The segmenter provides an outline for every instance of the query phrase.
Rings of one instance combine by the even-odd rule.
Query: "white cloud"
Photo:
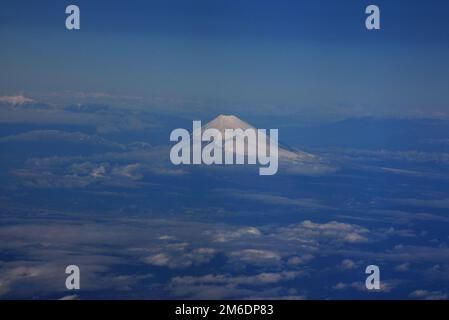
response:
[[[145,262],[151,265],[158,266],[168,266],[170,262],[170,258],[167,254],[163,253],[159,253],[159,254],[152,255],[144,259]]]
[[[331,207],[322,204],[315,199],[301,198],[296,199],[283,196],[275,194],[267,193],[256,193],[242,192],[238,190],[228,189],[218,189],[214,190],[217,191],[228,196],[234,197],[234,198],[272,205],[294,206],[296,207],[314,209],[331,209]]]
[[[334,290],[342,290],[347,288],[348,286],[348,284],[341,282],[338,283],[334,286],[333,287]]]
[[[275,297],[291,297],[302,298],[305,296],[297,295],[296,289],[288,289],[277,285],[283,283],[287,283],[301,276],[302,272],[283,271],[281,272],[266,272],[250,275],[244,275],[234,276],[227,274],[208,274],[201,276],[181,276],[172,278],[169,288],[173,295],[179,297],[186,297],[194,299],[224,299],[228,298],[249,299],[257,297],[257,299],[269,299]],[[260,287],[265,288],[260,291]]]
[[[214,236],[214,241],[219,242],[227,242],[232,241],[243,238],[256,238],[261,236],[262,234],[260,230],[254,227],[243,227],[245,228],[241,228],[234,230],[228,230],[218,231]]]
[[[404,264],[397,265],[395,268],[396,271],[401,272],[405,272],[410,270],[410,263],[402,263]]]
[[[391,292],[393,290],[399,285],[400,281],[396,280],[382,280],[380,283],[380,289],[378,290],[368,290],[364,282],[356,282],[348,283],[340,282],[336,284],[336,285],[332,287],[335,290],[339,290],[354,289],[358,291],[363,291],[375,293],[383,293],[381,292],[387,293]]]
[[[253,264],[258,264],[277,263],[281,260],[281,256],[277,253],[272,251],[256,249],[243,249],[245,250],[234,251],[229,254],[230,257],[244,263]]]
[[[410,297],[419,299],[430,300],[447,300],[449,295],[440,291],[434,291],[420,290],[416,290],[411,293],[410,292]]]
[[[174,277],[171,282],[177,285],[188,285],[211,284],[223,284],[246,285],[261,286],[270,283],[276,283],[278,282],[292,280],[302,275],[302,273],[297,271],[283,271],[285,272],[274,273],[276,272],[268,273],[260,273],[255,275],[243,276],[232,276],[228,274],[209,274],[202,276],[192,276]]]
[[[166,267],[176,269],[181,268],[185,268],[193,266],[197,266],[203,264],[209,263],[215,256],[217,252],[214,248],[206,248],[206,247],[190,250],[187,248],[188,244],[180,244],[182,245],[173,246],[167,245],[165,251],[145,257],[143,260],[147,264],[160,267]]]
[[[308,262],[313,259],[314,259],[314,256],[310,254],[305,254],[301,256],[295,256],[288,259],[287,264],[291,266],[299,265],[304,264]]]
[[[349,270],[357,268],[357,265],[353,260],[349,259],[344,259],[341,263],[341,268],[344,270]]]
[[[279,235],[285,239],[290,240],[295,240],[307,243],[313,242],[318,243],[325,241],[332,241],[335,243],[363,243],[368,241],[367,237],[370,233],[368,229],[357,225],[338,222],[334,221],[322,224],[313,222],[309,220],[305,220],[300,224],[287,227],[279,228]]]

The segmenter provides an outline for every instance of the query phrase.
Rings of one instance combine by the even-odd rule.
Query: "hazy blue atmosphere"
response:
[[[223,1],[75,1],[81,12],[81,30],[65,29],[67,1],[1,1],[0,11],[0,299],[134,299],[449,299],[449,25],[447,1]],[[170,161],[170,132],[177,128],[191,129],[193,120],[202,120],[204,124],[223,114],[236,116],[258,128],[279,128],[279,142],[293,152],[310,154],[309,158],[294,165],[281,161],[276,176],[260,176],[255,166],[174,166]],[[68,291],[65,286],[65,266],[75,264],[81,268],[81,291]],[[365,6],[374,3],[381,9],[381,30],[365,29]],[[378,265],[381,271],[381,290],[369,291],[365,288],[365,266]]]

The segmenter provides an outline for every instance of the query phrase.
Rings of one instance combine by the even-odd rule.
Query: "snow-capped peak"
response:
[[[201,129],[203,131],[207,129],[215,129],[219,130],[223,137],[224,140],[225,136],[225,129],[240,129],[244,130],[248,129],[252,129],[256,130],[257,129],[253,126],[234,115],[224,115],[222,114],[217,117],[203,126]],[[311,159],[315,156],[304,152],[298,151],[290,151],[280,146],[279,149],[279,157],[285,160],[300,160]],[[268,137],[266,141],[270,141]],[[235,152],[235,150],[232,151]]]
[[[242,120],[236,116],[232,115],[220,115],[205,125],[203,127],[204,131],[206,129],[213,128],[219,130],[223,135],[225,131],[225,129],[244,129],[242,130],[251,129],[255,129],[254,127],[247,123]]]
[[[9,104],[14,106],[16,105],[20,105],[29,103],[33,103],[36,101],[34,100],[26,97],[22,95],[18,95],[16,96],[0,96],[0,103]]]

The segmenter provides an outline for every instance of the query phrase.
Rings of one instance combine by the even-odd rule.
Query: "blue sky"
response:
[[[312,109],[320,114],[340,109],[350,115],[418,114],[432,116],[447,112],[449,76],[449,21],[446,16],[449,6],[446,1],[224,1],[189,1],[74,1],[81,8],[81,31],[65,31],[65,6],[71,3],[64,1],[3,1],[0,16],[0,38],[4,48],[0,53],[0,91],[1,95],[48,93],[67,91],[88,92],[103,92],[143,97],[158,96],[192,99],[214,99],[240,104],[261,112],[280,105],[291,113]],[[382,30],[369,32],[364,27],[365,7],[372,2],[380,6]]]

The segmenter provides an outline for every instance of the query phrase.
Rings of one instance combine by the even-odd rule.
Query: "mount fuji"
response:
[[[203,153],[202,150],[206,150],[206,155],[213,151],[214,157],[216,154],[215,150],[222,150],[217,154],[218,162],[214,160],[208,160],[208,164],[216,163],[221,164],[223,155],[226,162],[229,159],[240,159],[240,164],[244,164],[246,159],[256,165],[256,159],[260,160],[261,154],[266,154],[270,170],[272,161],[276,169],[272,172],[277,172],[278,165],[282,166],[282,171],[288,174],[311,175],[319,175],[335,171],[336,169],[330,165],[320,157],[303,151],[291,149],[278,142],[278,131],[267,130],[256,128],[250,124],[233,115],[220,115],[201,127],[201,121],[193,121],[193,129],[190,133],[184,129],[176,129],[186,132],[181,134],[172,132],[171,141],[177,141],[182,138],[170,151],[170,158],[173,164],[188,164],[192,163],[200,164]],[[180,156],[180,150],[188,150],[186,159],[182,151],[183,156]],[[203,140],[203,132],[213,136],[207,136],[208,141]],[[257,134],[250,138],[251,134],[246,131],[249,129]],[[193,144],[193,162],[191,159],[190,149]],[[270,152],[270,146],[276,146],[276,151]],[[264,146],[266,151],[260,151],[261,145]],[[227,130],[233,131],[230,135],[227,135]],[[228,164],[233,164],[234,160],[230,160]],[[201,147],[196,146],[199,141]],[[275,136],[270,137],[268,133]],[[212,133],[214,129],[216,134]]]
[[[223,142],[222,145],[225,146],[225,129],[240,129],[244,131],[250,129],[256,130],[258,129],[234,115],[220,115],[214,119],[203,126],[201,129],[203,131],[207,129],[214,129],[219,130],[223,138]],[[313,155],[305,152],[292,150],[289,148],[279,143],[278,155],[280,161],[294,162],[313,161],[317,158]],[[232,152],[236,153],[236,150],[244,150],[246,156],[249,149],[246,145],[246,148],[233,148]],[[269,137],[264,141],[270,141]],[[269,151],[269,144],[267,148]],[[230,150],[224,150],[226,152]]]

